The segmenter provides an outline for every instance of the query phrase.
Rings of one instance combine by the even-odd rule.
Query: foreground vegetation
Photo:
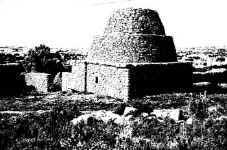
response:
[[[72,124],[71,120],[80,116],[87,111],[91,111],[103,109],[114,112],[116,108],[124,103],[110,99],[85,96],[78,98],[73,97],[73,95],[65,95],[57,92],[57,96],[38,96],[14,98],[1,98],[0,112],[0,149],[91,149],[225,149],[227,146],[227,117],[226,101],[227,95],[219,94],[205,95],[181,93],[173,94],[163,94],[130,101],[125,105],[135,107],[138,111],[128,115],[129,121],[123,124],[118,124],[112,119],[107,122],[90,117],[85,121],[80,122],[77,124]],[[158,117],[151,113],[153,109],[160,109],[162,108],[179,108],[183,111],[183,115],[179,120],[175,120],[169,117],[162,118]],[[23,113],[12,113],[19,111]]]

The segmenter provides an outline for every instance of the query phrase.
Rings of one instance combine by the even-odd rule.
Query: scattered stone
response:
[[[224,107],[219,104],[216,105],[208,107],[208,112],[223,112],[224,111]]]
[[[93,118],[99,120],[100,120],[106,123],[112,120],[115,120],[120,118],[120,115],[114,113],[110,111],[100,110],[99,111],[95,111],[89,114],[85,114],[80,116],[77,118],[75,118],[71,121],[73,125],[77,125],[78,123],[83,122],[86,124],[87,124],[88,118]]]
[[[0,113],[3,114],[7,114],[18,115],[22,115],[26,113],[30,113],[32,111],[1,111]]]
[[[137,109],[133,107],[125,107],[125,109],[123,115],[124,116],[125,116],[129,115],[138,110],[139,109]]]
[[[208,107],[208,112],[212,112],[217,111],[217,106],[215,105],[216,106],[212,106]]]
[[[31,96],[33,95],[25,97],[28,99],[33,99],[37,97],[35,96]]]
[[[144,104],[140,102],[133,102],[132,106],[137,109],[142,113],[142,112],[151,113],[153,110],[154,109],[152,105],[148,104]]]
[[[72,120],[71,121],[72,124],[75,125],[80,124],[78,123],[85,122],[83,123],[87,124],[87,119],[93,115],[90,114],[85,114],[80,116],[76,118],[75,118]]]
[[[222,73],[226,72],[226,69],[224,68],[215,68],[213,69],[212,69],[208,71],[205,72],[207,73]]]
[[[86,123],[84,124],[90,124],[88,123],[92,121],[90,120],[95,120],[104,121],[102,122],[106,123],[110,121],[114,121],[113,122],[119,125],[126,125],[124,126],[130,125],[134,117],[133,115],[129,115],[129,114],[126,116],[123,115],[121,116],[110,111],[102,110],[98,110],[100,111],[87,112],[87,113],[80,116],[71,120],[71,123],[74,125],[76,125],[82,122]],[[144,115],[146,115],[145,113]]]
[[[180,120],[179,119],[180,113],[180,109],[156,109],[151,113],[157,116],[155,117],[159,117],[163,118],[168,117],[175,120],[176,121]]]
[[[21,115],[33,113],[42,114],[48,112],[50,112],[50,110],[45,110],[31,111],[12,111],[8,110],[10,111],[0,111],[0,114],[4,114],[17,115]]]
[[[219,87],[223,89],[227,89],[227,83],[219,83],[218,86]]]
[[[147,113],[142,113],[141,116],[144,117],[148,117],[150,115]]]
[[[114,124],[115,123],[119,125],[127,125],[125,126],[130,125],[130,123],[134,117],[132,116],[134,115],[127,115],[129,116],[124,116],[126,117],[122,116],[115,119],[117,120],[114,120]]]
[[[193,121],[193,118],[189,117],[191,118],[189,118],[186,120],[186,124],[191,125],[192,125]]]
[[[60,96],[57,94],[50,93],[52,94],[48,94],[48,95],[44,97],[44,99],[49,100],[54,100],[58,97]]]
[[[222,116],[219,117],[215,120],[221,120],[219,121],[226,120],[227,120],[227,116],[222,115]]]
[[[212,84],[209,82],[196,82],[198,83],[193,83],[194,86],[202,87],[203,86],[208,86]]]

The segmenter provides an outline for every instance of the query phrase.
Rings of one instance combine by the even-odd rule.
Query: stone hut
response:
[[[62,89],[64,90],[73,89],[77,91],[81,91],[94,93],[98,95],[108,96],[126,100],[156,93],[164,92],[175,89],[192,87],[192,65],[188,63],[183,63],[177,62],[177,58],[176,51],[173,40],[171,36],[166,36],[164,27],[157,12],[149,9],[133,8],[115,10],[110,18],[104,31],[103,35],[95,37],[87,58],[86,61],[77,63],[72,67],[72,73],[62,73]]]

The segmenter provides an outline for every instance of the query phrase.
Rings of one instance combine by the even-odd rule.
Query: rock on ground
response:
[[[126,116],[136,111],[137,111],[137,109],[133,107],[125,107],[125,109],[123,115],[124,116]]]
[[[179,119],[180,113],[181,112],[180,109],[156,109],[150,114],[153,114],[157,116],[155,117],[159,117],[163,118],[168,117],[176,121],[180,120]]]
[[[120,118],[120,115],[114,113],[110,111],[100,110],[99,111],[95,111],[90,113],[91,114],[86,114],[82,115],[77,118],[75,118],[71,121],[73,125],[77,125],[78,123],[83,122],[86,124],[87,124],[87,122],[88,118],[92,118],[103,121],[103,122],[107,123],[108,121],[115,120],[118,118]]]

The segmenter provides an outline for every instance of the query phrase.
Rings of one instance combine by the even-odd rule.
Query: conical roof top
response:
[[[110,63],[142,63],[159,62],[176,61],[176,53],[172,37],[168,36],[165,36],[164,28],[162,23],[157,12],[153,10],[148,9],[134,8],[128,8],[124,9],[115,10],[110,17],[106,27],[102,36],[98,36],[95,38],[90,51],[89,50],[87,61]]]
[[[155,10],[138,8],[124,8],[126,9],[121,9],[114,11],[112,15],[109,19],[108,23],[105,29],[105,34],[114,33],[112,32],[130,33],[149,34],[161,35],[165,35],[165,33],[163,25],[160,19],[158,14]]]

